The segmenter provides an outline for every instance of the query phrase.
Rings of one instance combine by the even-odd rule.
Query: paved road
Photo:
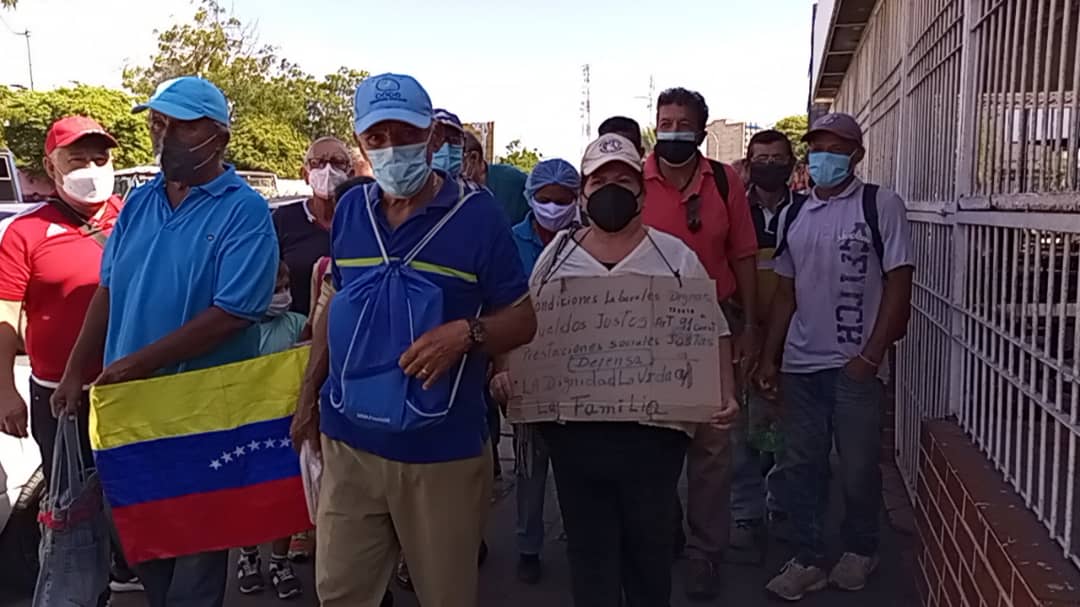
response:
[[[532,587],[522,585],[513,577],[516,558],[514,539],[515,508],[511,480],[499,484],[496,504],[486,537],[491,549],[490,556],[481,573],[480,607],[555,607],[570,606],[568,565],[565,556],[565,544],[557,540],[562,527],[553,495],[549,495],[548,514],[550,534],[545,550],[546,577],[540,585]],[[852,594],[829,590],[810,596],[799,604],[807,607],[912,607],[918,604],[911,576],[911,545],[914,539],[887,529],[884,535],[881,567],[864,591]],[[775,604],[764,592],[763,586],[790,556],[782,544],[770,545],[766,566],[761,567],[729,565],[725,572],[727,585],[722,598],[714,603],[692,603],[685,599],[677,575],[672,607],[709,604],[736,607]],[[246,598],[231,588],[226,607],[268,607],[283,604],[269,594]],[[298,607],[315,606],[311,565],[299,565],[297,570],[305,585],[306,595],[289,603]],[[124,595],[113,602],[114,607],[145,607],[141,595]],[[414,595],[395,589],[397,607],[418,607]],[[834,536],[839,523],[840,508],[833,507],[829,527]],[[29,600],[7,601],[0,598],[0,606],[29,607]],[[503,468],[510,472],[513,460],[506,459]],[[506,458],[512,458],[512,453],[503,451]],[[684,563],[679,563],[677,574]]]

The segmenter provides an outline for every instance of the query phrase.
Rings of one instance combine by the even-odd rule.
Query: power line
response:
[[[31,32],[27,29],[21,32],[19,32],[12,28],[2,16],[0,16],[0,21],[9,32],[13,35],[24,37],[26,46],[28,71],[29,73],[30,91],[34,91],[34,83],[32,61],[30,41]]]

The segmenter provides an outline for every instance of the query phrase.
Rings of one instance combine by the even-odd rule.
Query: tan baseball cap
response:
[[[589,144],[585,151],[582,161],[581,168],[582,176],[587,177],[601,167],[611,162],[622,162],[638,172],[642,171],[642,160],[635,145],[625,137],[614,133],[610,133],[601,136]]]

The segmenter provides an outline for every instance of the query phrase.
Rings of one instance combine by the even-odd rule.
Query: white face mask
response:
[[[273,294],[271,302],[266,315],[272,317],[278,317],[283,315],[288,312],[292,304],[292,298],[291,291],[280,291]]]
[[[534,217],[539,225],[550,232],[557,232],[567,227],[578,218],[578,206],[574,204],[565,205],[552,202],[541,202],[533,199],[530,204]]]
[[[114,185],[114,170],[112,164],[109,162],[104,165],[91,164],[90,166],[74,170],[63,176],[60,189],[61,197],[69,202],[82,205],[94,205],[102,203],[112,196]]]
[[[345,172],[335,169],[332,165],[328,164],[322,168],[310,170],[308,174],[308,181],[315,195],[323,199],[329,199],[333,194],[337,186],[346,181],[348,177]]]

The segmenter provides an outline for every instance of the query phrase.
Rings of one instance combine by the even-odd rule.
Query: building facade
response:
[[[810,107],[855,114],[865,132],[866,157],[860,167],[863,178],[897,190],[908,203],[917,261],[909,335],[897,348],[895,439],[897,463],[915,503],[915,517],[921,543],[919,585],[927,605],[1007,605],[1080,604],[1080,469],[1080,332],[1077,325],[1080,296],[1080,44],[1080,0],[823,0],[816,5]]]
[[[706,157],[726,163],[732,163],[745,157],[747,147],[752,136],[762,128],[754,123],[742,122],[730,122],[725,119],[711,121],[706,127]]]

